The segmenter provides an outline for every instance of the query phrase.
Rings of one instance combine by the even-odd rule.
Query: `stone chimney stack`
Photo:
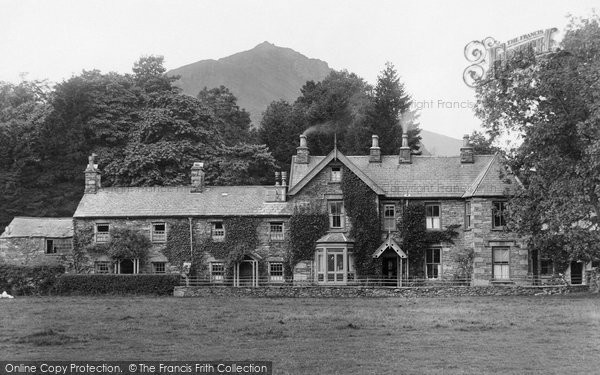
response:
[[[404,129],[402,137],[402,145],[400,149],[399,159],[399,163],[402,164],[409,164],[412,162],[411,157],[411,150],[409,146],[408,145],[408,136],[407,131],[408,130]]]
[[[286,201],[287,189],[287,172],[275,172],[275,186],[271,188],[271,193],[268,192],[267,201],[275,202],[279,201],[284,202]]]
[[[95,158],[97,155],[93,153],[89,156],[88,160],[88,164],[84,172],[85,176],[85,185],[84,194],[96,194],[101,187],[101,175],[97,164],[95,164]]]
[[[470,163],[474,163],[474,149],[469,140],[469,135],[464,134],[463,139],[463,146],[460,148],[461,164]]]
[[[378,135],[372,135],[372,145],[370,149],[369,162],[372,163],[377,163],[381,162],[381,151],[378,142]]]
[[[199,162],[194,162],[191,171],[191,193],[199,193],[203,191],[204,185],[205,173],[203,169],[205,163]]]
[[[306,135],[302,134],[301,136],[300,134],[300,145],[297,149],[296,163],[301,164],[308,164],[309,160],[309,151],[307,146]]]

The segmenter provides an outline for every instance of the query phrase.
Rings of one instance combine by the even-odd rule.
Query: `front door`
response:
[[[239,270],[240,286],[251,286],[253,282],[253,267],[252,262],[242,261],[239,265]]]
[[[390,286],[396,286],[398,282],[398,255],[392,250],[388,248],[381,256],[382,274],[382,284]]]
[[[583,278],[583,262],[577,262],[573,261],[570,266],[571,272],[571,284],[582,284]]]
[[[120,261],[120,273],[123,274],[133,274],[134,272],[134,265],[132,260],[130,259],[125,259]]]

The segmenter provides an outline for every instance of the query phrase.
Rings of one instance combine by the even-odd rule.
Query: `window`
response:
[[[153,273],[157,273],[157,274],[166,272],[166,262],[152,262],[152,267]]]
[[[425,204],[426,212],[426,229],[441,229],[440,216],[440,204]]]
[[[57,254],[66,253],[72,250],[72,243],[71,239],[46,239],[46,254]]]
[[[272,222],[268,225],[270,225],[269,233],[271,242],[272,241],[283,241],[284,239],[284,226],[282,222]]]
[[[334,183],[338,183],[341,182],[342,175],[342,171],[341,166],[332,166],[331,169],[331,179],[330,181]]]
[[[328,202],[329,210],[330,228],[335,229],[340,229],[344,227],[343,212],[343,205],[342,201]]]
[[[506,202],[496,201],[497,202],[492,202],[493,204],[492,212],[493,216],[492,221],[492,225],[493,229],[503,229],[506,224],[505,216],[506,210]]]
[[[441,274],[441,248],[429,248],[426,252],[426,265],[425,270],[426,274],[426,278],[431,279],[438,279]]]
[[[96,261],[94,264],[94,269],[95,273],[104,274],[106,274],[110,272],[110,262],[106,261]]]
[[[469,229],[472,228],[472,219],[471,202],[467,201],[466,203],[465,201],[465,206],[464,225],[465,229]]]
[[[211,281],[214,282],[223,282],[224,278],[225,271],[224,268],[224,264],[221,262],[213,262],[211,263],[210,264],[210,271]]]
[[[541,259],[540,272],[541,275],[551,275],[554,273],[553,270],[553,261],[549,259]]]
[[[273,281],[280,282],[284,281],[283,263],[279,262],[271,262],[273,263],[269,263],[269,277],[270,281],[275,282]]]
[[[317,248],[315,260],[315,266],[316,270],[317,282],[323,284],[342,284],[355,279],[355,270],[353,253],[348,248]]]
[[[384,205],[383,214],[383,227],[384,231],[396,231],[396,223],[395,218],[396,214],[395,205],[393,204],[386,204]]]
[[[156,223],[152,223],[151,240],[153,242],[166,242],[166,224],[163,222],[158,222]]]
[[[212,238],[214,240],[220,241],[218,240],[224,240],[225,235],[225,231],[224,226],[222,222],[215,222],[213,223],[212,224],[212,228],[211,232]]]
[[[109,224],[101,223],[103,224],[96,224],[96,242],[99,243],[104,243],[110,241]]]
[[[510,278],[509,270],[509,248],[505,247],[493,247],[492,250],[493,278],[497,280],[505,280]]]

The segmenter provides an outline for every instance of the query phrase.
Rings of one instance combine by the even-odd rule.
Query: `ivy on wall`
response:
[[[327,214],[315,207],[308,207],[296,206],[290,220],[290,240],[286,263],[289,267],[285,273],[290,276],[294,267],[301,261],[314,259],[315,246],[315,242],[327,233],[329,225],[329,219]]]
[[[402,239],[401,247],[407,253],[409,264],[409,274],[419,278],[424,278],[424,269],[425,255],[428,248],[434,245],[446,242],[452,244],[454,239],[460,234],[455,230],[461,225],[451,225],[442,230],[426,230],[426,214],[425,205],[421,203],[412,203],[405,206],[397,224]]]
[[[199,249],[202,253],[206,252],[218,259],[223,259],[225,262],[225,267],[227,275],[231,276],[233,272],[233,268],[234,264],[243,260],[244,256],[253,252],[259,245],[259,241],[257,228],[260,222],[259,218],[237,216],[223,219],[223,223],[225,230],[225,237],[224,241],[215,241],[209,236],[204,238],[199,241]],[[264,274],[266,270],[264,262],[260,262],[259,267],[259,273]]]
[[[89,273],[93,268],[92,263],[91,265],[89,254],[92,252],[100,252],[105,253],[106,249],[96,249],[94,242],[94,228],[91,226],[80,228],[77,229],[73,241],[73,250],[70,259],[65,259],[65,263],[68,264],[67,270],[76,273]]]
[[[139,259],[140,265],[146,264],[150,247],[153,246],[147,236],[136,230],[128,228],[112,228],[110,231],[110,239],[107,245],[107,253],[113,260],[130,259]]]
[[[194,234],[192,238],[193,247],[191,247],[190,240],[190,227],[189,223],[183,222],[178,222],[169,224],[167,235],[167,241],[165,247],[162,251],[170,264],[177,267],[181,270],[184,262],[192,262],[192,267],[191,272],[195,273],[204,267],[203,260],[203,253],[200,248],[198,236]]]
[[[381,243],[380,232],[380,220],[377,207],[376,193],[354,174],[345,168],[342,175],[341,185],[344,203],[344,207],[351,223],[351,228],[350,235],[354,240],[354,252],[356,272],[360,275],[374,275],[381,271],[376,262],[372,257],[373,253]]]

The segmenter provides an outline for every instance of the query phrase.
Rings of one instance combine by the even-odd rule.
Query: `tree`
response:
[[[240,143],[244,143],[250,141],[250,124],[251,126],[250,114],[244,109],[240,109],[237,103],[237,98],[225,86],[221,85],[220,87],[211,89],[205,87],[197,96],[201,103],[203,104],[213,112],[215,117],[219,119],[218,128],[225,145],[232,146]]]
[[[599,191],[600,171],[600,17],[594,15],[588,19],[572,19],[559,50],[546,56],[535,56],[531,50],[516,56],[495,72],[495,78],[488,78],[477,87],[477,114],[484,122],[484,126],[493,139],[506,132],[518,133],[522,139],[521,145],[508,154],[511,165],[526,186],[513,200],[509,207],[512,227],[529,236],[531,248],[556,260],[561,259],[589,260],[600,257],[600,232],[598,228],[600,213]],[[559,243],[564,246],[548,246]]]
[[[148,93],[164,91],[181,91],[172,84],[179,79],[179,76],[166,76],[166,69],[164,66],[164,56],[154,56],[144,56],[135,62],[132,70],[134,74],[134,78],[136,85]]]
[[[403,128],[406,127],[409,137],[409,146],[413,149],[419,149],[418,143],[420,139],[418,125],[416,122],[416,115],[415,111],[410,109],[412,102],[411,98],[406,92],[403,84],[401,83],[396,70],[393,64],[388,62],[383,70],[378,77],[377,83],[375,87],[375,93],[372,104],[368,111],[369,117],[368,123],[371,133],[379,135],[379,144],[382,154],[397,154],[402,144],[402,138]]]
[[[474,153],[478,155],[487,155],[494,154],[500,151],[498,147],[493,146],[491,139],[484,134],[476,130],[474,130],[469,137],[469,141],[474,150]]]

